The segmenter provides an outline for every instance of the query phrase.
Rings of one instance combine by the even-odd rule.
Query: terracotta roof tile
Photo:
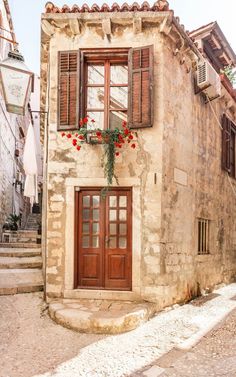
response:
[[[115,3],[110,6],[105,3],[101,6],[94,4],[90,7],[86,4],[84,4],[80,7],[77,5],[73,5],[71,8],[67,5],[65,5],[61,8],[57,7],[51,2],[46,2],[45,9],[46,13],[82,13],[87,12],[91,13],[96,12],[119,12],[142,11],[165,11],[169,10],[169,4],[167,0],[157,0],[152,6],[145,0],[141,5],[136,2],[130,5],[126,3],[120,6],[119,4]]]

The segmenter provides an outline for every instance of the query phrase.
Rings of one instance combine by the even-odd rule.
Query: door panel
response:
[[[129,190],[116,190],[114,191],[109,191],[106,200],[106,219],[105,256],[105,287],[111,289],[122,289],[127,290],[131,288],[131,213],[131,194]]]
[[[116,189],[108,192],[105,199],[100,198],[101,189],[93,190],[84,189],[76,193],[76,247],[75,286],[77,287],[106,289],[131,290],[131,271],[132,247],[131,243],[132,239],[132,214],[131,191],[128,189]]]
[[[104,208],[101,204],[100,195],[99,191],[86,191],[88,190],[79,192],[78,207],[76,212],[78,227],[79,227],[78,232],[77,242],[79,253],[78,263],[79,265],[77,281],[79,286],[88,287],[102,287],[104,284],[103,274],[104,258],[103,251],[104,235],[100,230],[104,225]]]

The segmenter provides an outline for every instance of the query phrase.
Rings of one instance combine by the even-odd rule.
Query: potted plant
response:
[[[20,216],[14,214],[10,214],[7,220],[8,224],[9,222],[10,230],[13,231],[17,231],[18,229],[18,223],[20,219]]]
[[[122,129],[116,128],[113,130],[105,130],[98,128],[94,127],[95,120],[91,119],[90,123],[88,117],[87,117],[80,120],[80,128],[75,132],[62,132],[61,136],[70,140],[77,151],[80,151],[83,143],[96,144],[100,144],[103,146],[104,152],[102,159],[102,165],[104,169],[104,174],[107,180],[107,188],[111,187],[114,177],[118,183],[117,178],[115,174],[115,160],[120,154],[120,152],[124,144],[128,144],[132,149],[136,149],[136,144],[134,141],[134,136],[132,132],[125,121],[122,122]]]

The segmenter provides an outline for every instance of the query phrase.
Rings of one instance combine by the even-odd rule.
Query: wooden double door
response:
[[[82,288],[120,290],[131,290],[132,262],[132,214],[131,189],[117,189],[107,192],[105,198],[101,196],[101,189],[83,189],[76,193],[76,206],[75,237],[76,241],[75,254],[75,288]]]

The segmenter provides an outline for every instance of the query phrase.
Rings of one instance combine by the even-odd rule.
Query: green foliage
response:
[[[106,192],[113,183],[113,179],[115,178],[118,185],[118,180],[115,174],[115,163],[116,157],[118,157],[122,148],[125,143],[129,144],[134,150],[137,145],[133,142],[134,136],[124,120],[121,129],[117,128],[113,130],[105,130],[97,128],[87,126],[88,122],[88,118],[80,119],[80,124],[81,128],[75,133],[67,132],[68,133],[63,132],[61,133],[62,137],[66,137],[71,141],[73,145],[79,152],[84,142],[91,144],[102,144],[104,151],[102,159],[102,165],[104,170],[104,174],[107,180],[107,187],[102,191],[105,197]],[[95,122],[92,120],[93,124]]]
[[[225,74],[233,86],[236,85],[236,72],[235,68],[230,65],[227,66],[223,68],[225,69],[221,70],[221,73]]]
[[[18,223],[20,219],[20,216],[18,216],[14,214],[10,214],[7,219],[6,223],[3,225],[3,229],[5,230],[9,230],[16,231],[18,230]]]

